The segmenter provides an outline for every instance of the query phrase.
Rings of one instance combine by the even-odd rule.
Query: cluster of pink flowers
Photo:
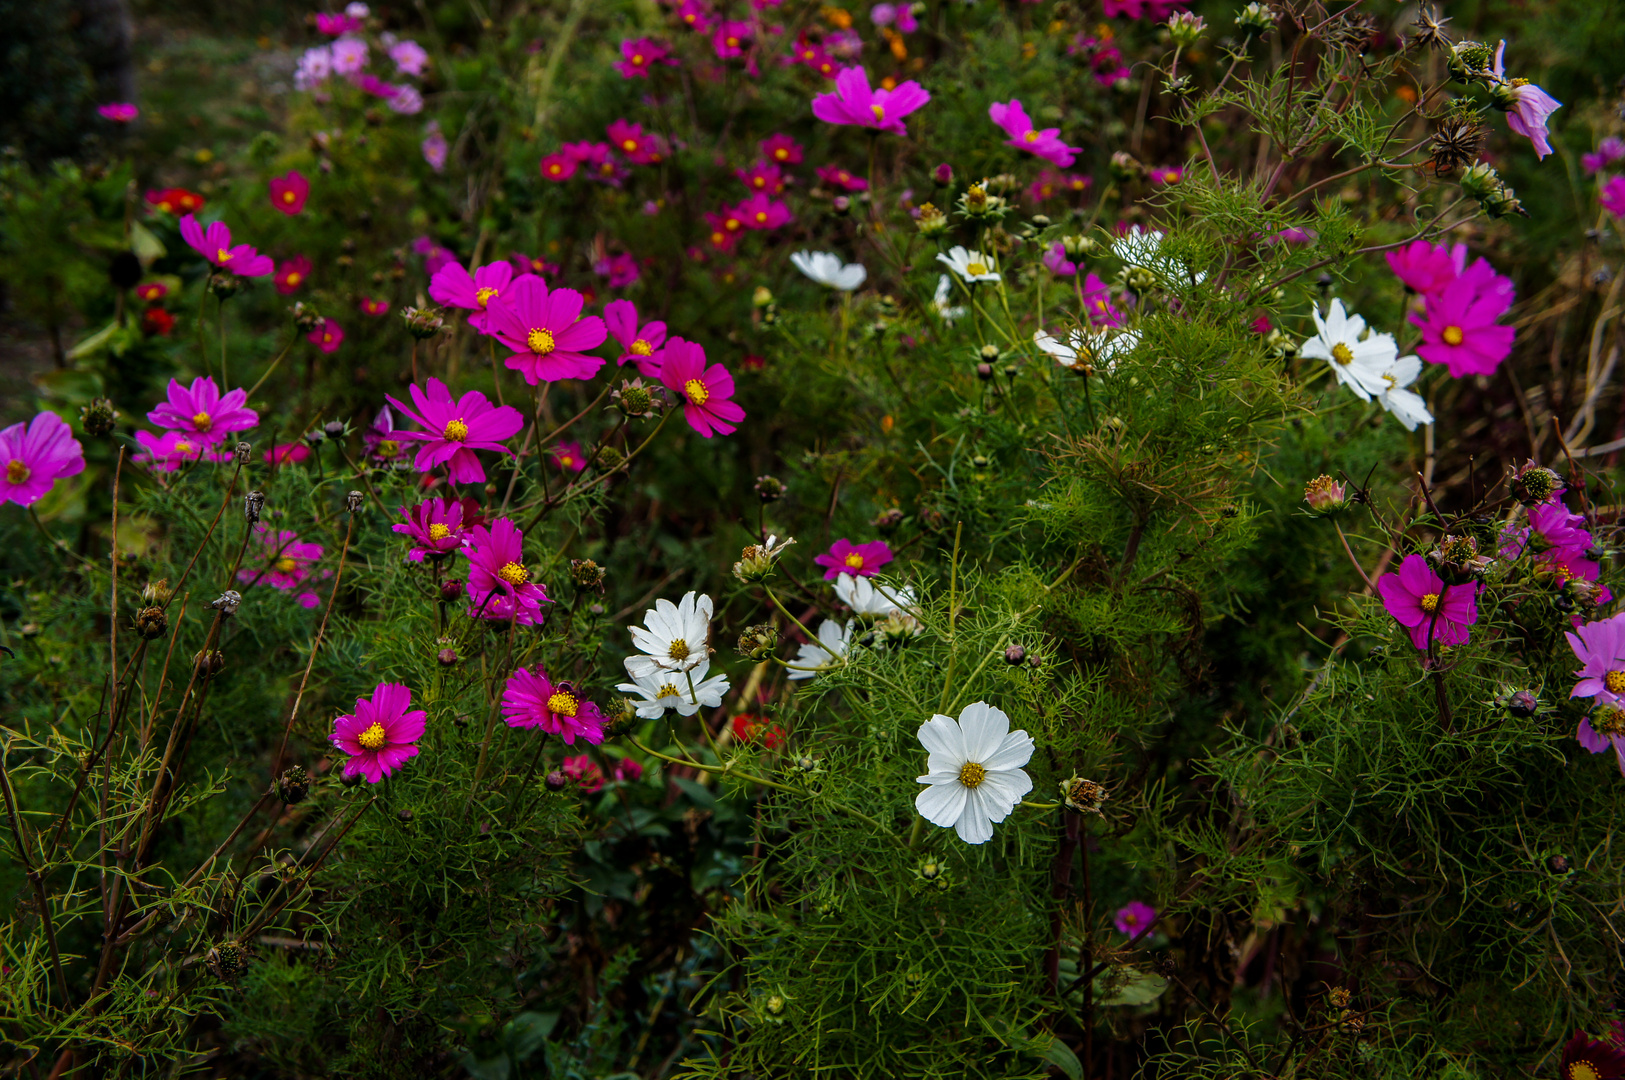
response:
[[[619,118],[607,126],[608,141],[596,143],[588,141],[563,144],[560,150],[541,158],[539,169],[543,177],[554,182],[563,182],[572,178],[580,171],[598,181],[616,187],[621,187],[629,173],[625,166],[641,166],[658,164],[670,155],[670,147],[665,138],[654,132],[645,132],[641,125]]]
[[[318,31],[337,40],[307,49],[298,62],[294,77],[295,88],[305,91],[319,91],[333,76],[343,78],[366,94],[380,99],[394,112],[410,116],[421,111],[424,104],[421,91],[410,83],[391,83],[366,70],[371,57],[368,43],[359,36],[365,28],[365,15],[319,13],[316,17]],[[426,74],[429,64],[428,52],[414,41],[394,39],[393,35],[384,34],[381,43],[398,76],[420,78]],[[366,6],[353,4],[349,8]]]
[[[1510,308],[1515,294],[1511,280],[1496,273],[1483,257],[1468,266],[1466,245],[1458,245],[1452,250],[1419,240],[1386,256],[1390,266],[1403,283],[1421,297],[1422,311],[1410,314],[1410,321],[1422,329],[1423,339],[1416,352],[1429,362],[1446,365],[1452,377],[1492,374],[1511,351],[1515,330],[1496,322]]]
[[[1549,500],[1527,508],[1525,527],[1508,527],[1500,536],[1500,555],[1511,560],[1531,552],[1537,572],[1550,576],[1555,586],[1562,587],[1571,582],[1597,582],[1602,567],[1595,557],[1594,538],[1583,516],[1571,512],[1559,499],[1562,489],[1558,489]],[[1613,594],[1605,587],[1584,590],[1585,598],[1592,604],[1609,603]]]
[[[1109,36],[1103,39],[1093,36],[1079,34],[1067,49],[1070,56],[1081,56],[1089,62],[1098,83],[1103,86],[1110,87],[1131,77],[1131,72],[1119,49]]]
[[[678,61],[671,56],[669,47],[662,43],[646,37],[623,40],[620,46],[622,60],[615,64],[616,70],[625,78],[649,78],[651,71],[655,65],[677,66]]]
[[[1085,174],[1060,172],[1053,169],[1043,169],[1027,188],[1028,198],[1035,203],[1042,203],[1056,197],[1070,194],[1080,196],[1087,192],[1092,184],[1092,178]]]
[[[1587,175],[1594,175],[1621,160],[1625,160],[1625,141],[1617,136],[1608,136],[1600,142],[1596,151],[1584,154],[1581,159],[1583,168]]]

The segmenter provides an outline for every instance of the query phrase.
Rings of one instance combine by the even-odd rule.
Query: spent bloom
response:
[[[1071,167],[1078,149],[1066,145],[1059,137],[1059,128],[1036,129],[1019,99],[1013,99],[1006,103],[994,103],[989,106],[988,115],[1009,137],[1006,144],[1035,155],[1061,168]]]
[[[240,388],[231,391],[222,397],[212,377],[197,377],[188,389],[172,378],[168,386],[166,400],[146,415],[149,421],[162,428],[184,432],[207,444],[214,444],[226,439],[230,434],[255,427],[259,419],[257,412],[246,407],[246,391]]]
[[[545,732],[560,736],[567,745],[573,745],[577,738],[594,745],[603,741],[604,718],[597,704],[583,698],[569,682],[552,682],[539,664],[532,670],[521,667],[505,683],[502,707],[506,723],[513,728],[540,728]]]
[[[464,543],[464,551],[470,565],[465,590],[470,601],[469,616],[504,622],[511,620],[520,625],[539,625],[543,620],[540,604],[550,601],[542,587],[529,581],[529,571],[523,561],[523,535],[511,519],[499,518],[487,526],[475,526],[470,529]]]
[[[1508,80],[1505,75],[1503,61],[1506,42],[1502,39],[1497,48],[1491,73],[1497,83],[1491,95],[1492,104],[1506,111],[1509,128],[1514,132],[1530,139],[1539,160],[1552,152],[1547,129],[1547,120],[1562,104],[1527,79],[1517,78]]]
[[[660,352],[666,340],[667,328],[665,322],[654,320],[640,326],[636,307],[630,300],[618,299],[605,305],[603,318],[609,336],[620,344],[622,351],[616,362],[623,367],[629,362],[635,364],[640,375],[650,378],[658,378],[660,366]]]
[[[16,423],[0,431],[0,464],[5,465],[0,477],[0,505],[9,502],[28,507],[49,491],[58,479],[79,474],[86,467],[82,447],[73,436],[71,427],[56,414],[48,411],[39,413],[31,421]]]
[[[503,295],[515,275],[512,263],[506,260],[499,260],[477,268],[472,274],[459,262],[450,262],[442,266],[433,274],[428,291],[431,298],[438,303],[471,311],[468,321],[471,328],[482,333],[490,333],[491,319],[489,305]]]
[[[709,662],[709,624],[714,609],[711,596],[689,591],[677,605],[661,597],[654,608],[645,610],[644,626],[631,626],[629,631],[640,654],[629,657],[624,661],[629,675],[637,679],[655,672],[684,673]]]
[[[308,179],[295,169],[282,177],[273,177],[269,182],[269,192],[273,207],[285,214],[292,216],[301,213],[309,196],[310,186]]]
[[[596,316],[582,317],[583,296],[573,289],[550,289],[537,275],[527,274],[515,278],[497,306],[489,311],[488,329],[500,342],[515,351],[506,361],[506,367],[519,371],[530,385],[572,378],[592,378],[605,362],[601,357],[588,355],[586,351],[601,346],[607,335],[603,320]]]
[[[256,277],[270,275],[276,266],[270,256],[263,255],[249,245],[233,245],[230,228],[220,221],[212,222],[205,228],[198,223],[194,215],[188,213],[180,219],[179,227],[183,239],[213,265],[244,277]]]
[[[238,571],[237,579],[246,586],[266,584],[283,591],[300,589],[313,572],[313,566],[323,556],[324,548],[318,544],[300,541],[296,532],[289,530],[272,530],[260,523],[254,531],[265,564],[257,568],[244,567]],[[314,592],[304,591],[297,598],[307,609],[318,606],[320,601]]]
[[[745,415],[744,409],[732,400],[735,388],[733,377],[720,363],[707,366],[703,347],[675,336],[669,340],[662,351],[658,376],[664,385],[677,393],[684,403],[684,415],[691,427],[703,437],[732,434]]]
[[[1389,614],[1408,630],[1414,647],[1425,651],[1431,644],[1458,645],[1469,641],[1469,626],[1477,621],[1477,583],[1447,586],[1422,555],[1412,554],[1403,559],[1398,571],[1384,574],[1377,583],[1377,590]]]
[[[510,453],[501,443],[523,428],[523,415],[513,407],[492,405],[481,391],[470,391],[455,399],[443,382],[431,376],[426,393],[415,384],[409,388],[416,411],[392,396],[386,398],[389,404],[422,427],[423,431],[396,430],[389,433],[388,439],[422,442],[414,466],[421,472],[427,472],[443,464],[447,466],[449,478],[455,483],[482,483],[487,476],[474,451],[483,450]]]
[[[1035,743],[1025,730],[1010,731],[1007,713],[982,701],[965,706],[958,719],[938,714],[922,725],[917,736],[928,753],[927,772],[916,780],[927,787],[916,796],[915,807],[924,819],[941,827],[953,827],[963,842],[980,845],[993,837],[993,824],[1003,821],[1034,785],[1022,767],[1031,759]]]
[[[457,551],[464,541],[463,506],[459,499],[449,498],[428,500],[411,507],[400,506],[399,511],[406,520],[393,526],[391,531],[410,537],[415,543],[408,555],[409,560],[420,562],[427,556],[440,559]]]
[[[836,540],[829,552],[815,556],[813,562],[826,568],[825,580],[834,581],[842,574],[867,577],[875,576],[883,565],[893,560],[894,556],[887,542],[878,540],[860,544],[854,544],[845,538]]]
[[[866,71],[861,67],[850,67],[836,75],[834,92],[815,96],[812,107],[816,118],[832,124],[866,127],[901,135],[907,134],[903,118],[930,102],[930,94],[912,80],[900,84],[891,90],[871,90]]]
[[[791,255],[792,264],[807,277],[820,284],[842,291],[853,291],[863,283],[867,275],[866,269],[860,264],[843,262],[839,256],[828,252],[812,252],[804,250]]]
[[[840,664],[848,651],[857,625],[855,620],[847,620],[844,624],[834,619],[824,619],[817,632],[818,642],[800,644],[796,658],[788,664],[788,679],[793,680],[809,679]]]
[[[422,710],[411,710],[411,693],[403,683],[380,683],[369,698],[357,698],[353,713],[335,718],[332,744],[349,756],[342,771],[345,776],[362,776],[370,783],[377,783],[420,752],[415,742],[423,736],[428,714]]]

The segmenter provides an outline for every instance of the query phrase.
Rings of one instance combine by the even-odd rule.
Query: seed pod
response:
[[[163,636],[167,629],[167,617],[163,608],[156,606],[150,606],[142,609],[136,614],[135,627],[139,635],[146,640],[153,640]]]
[[[112,432],[120,415],[107,397],[97,397],[81,409],[81,425],[86,435],[93,437],[104,437]]]
[[[225,663],[223,653],[218,650],[199,651],[194,656],[194,662],[199,678],[206,680],[218,674],[223,668]]]
[[[232,982],[241,976],[247,969],[249,957],[247,951],[240,943],[233,941],[225,941],[210,949],[206,956],[205,961],[210,972],[221,981]]]
[[[297,804],[306,798],[310,785],[310,778],[305,769],[299,766],[291,766],[283,772],[277,781],[277,795],[287,805]]]
[[[266,497],[263,491],[249,491],[244,496],[244,512],[246,521],[251,524],[259,522],[263,511]]]

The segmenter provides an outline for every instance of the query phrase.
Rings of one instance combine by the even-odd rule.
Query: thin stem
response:
[[[17,810],[14,792],[4,762],[9,746],[0,746],[0,789],[3,793],[19,859],[35,893],[63,1008],[68,1009],[72,1004],[63,972],[55,936],[52,913],[42,877],[34,867],[27,851],[28,842]]]

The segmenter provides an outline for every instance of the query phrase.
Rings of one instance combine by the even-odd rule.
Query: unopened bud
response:
[[[210,275],[207,282],[208,291],[222,301],[235,295],[241,289],[241,281],[236,275],[226,271],[219,271]]]
[[[564,790],[568,784],[568,778],[561,770],[553,770],[547,774],[544,782],[547,790],[556,793]]]
[[[890,532],[899,526],[903,520],[905,515],[900,508],[893,507],[883,511],[871,520],[871,525],[883,532]]]
[[[444,325],[444,319],[437,310],[430,308],[407,307],[402,310],[401,314],[410,334],[415,338],[421,340],[428,339],[441,331]]]
[[[1170,36],[1175,45],[1188,48],[1198,40],[1207,27],[1204,19],[1189,12],[1178,12],[1168,20],[1167,26]]]
[[[1024,663],[1026,656],[1026,650],[1021,644],[1010,644],[1004,651],[1004,657],[1006,662],[1012,666],[1016,666]]]
[[[991,364],[984,362],[979,362],[975,368],[976,373],[979,379],[983,381],[990,381],[994,376],[994,370]]]
[[[1520,689],[1510,695],[1507,704],[1508,712],[1519,718],[1528,718],[1534,716],[1538,710],[1538,700],[1535,694],[1526,689]]]
[[[310,778],[305,769],[299,766],[291,766],[283,772],[277,781],[277,795],[285,805],[297,804],[306,798],[310,785]]]
[[[326,441],[326,432],[321,429],[314,429],[305,433],[302,438],[305,443],[312,448],[316,448]]]
[[[455,602],[460,598],[463,592],[462,582],[458,579],[448,579],[440,583],[440,598],[442,602],[450,603]]]
[[[458,655],[455,649],[448,646],[439,650],[436,655],[437,662],[443,667],[453,667],[458,661]]]
[[[341,437],[345,434],[346,426],[344,422],[335,420],[325,424],[322,430],[328,438],[336,439]]]
[[[950,164],[942,163],[933,169],[932,174],[933,183],[945,187],[953,183],[953,170]]]
[[[753,306],[760,308],[768,306],[774,302],[774,297],[770,289],[765,286],[757,286],[753,293],[752,300]]]
[[[763,475],[756,478],[755,489],[760,501],[765,504],[777,501],[785,496],[788,488],[781,481],[771,475]]]
[[[200,679],[206,680],[216,675],[224,668],[225,660],[222,652],[218,650],[199,651],[194,656],[194,665]]]
[[[1563,854],[1554,854],[1547,860],[1547,864],[1550,871],[1555,874],[1565,874],[1569,872],[1570,868],[1569,862]]]
[[[297,328],[307,333],[314,331],[324,320],[323,316],[310,304],[300,301],[292,305],[288,310]]]
[[[80,410],[82,428],[86,435],[92,437],[104,437],[112,432],[120,415],[108,398],[98,396]]]

